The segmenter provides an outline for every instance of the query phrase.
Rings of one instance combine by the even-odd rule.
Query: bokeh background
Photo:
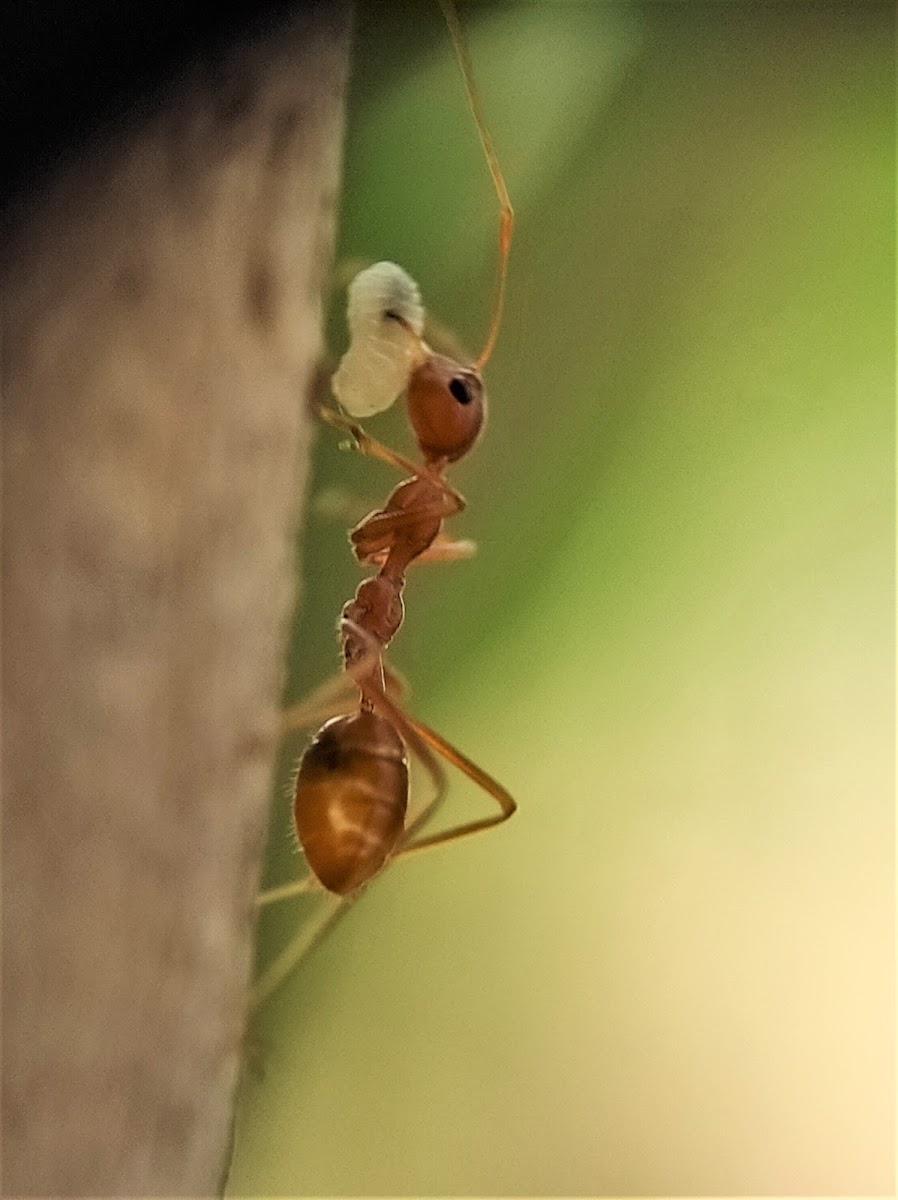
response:
[[[412,682],[411,708],[508,785],[521,809],[510,825],[388,871],[258,1014],[238,1115],[230,1194],[394,1195],[875,1194],[893,1190],[894,1077],[893,546],[894,221],[893,11],[877,4],[602,3],[462,5],[480,89],[519,217],[503,334],[486,376],[492,402],[487,436],[454,476],[470,503],[454,530],[480,543],[472,562],[414,571],[393,659]],[[399,261],[419,280],[428,307],[476,350],[486,331],[495,258],[496,204],[436,3],[362,6],[349,115],[341,254]],[[359,580],[343,526],[380,502],[396,480],[386,468],[339,451],[335,433],[322,430],[306,526],[288,700],[336,669],[335,617]],[[274,804],[269,884],[298,873],[282,779]],[[308,899],[269,913],[261,926],[261,964],[317,909]],[[445,818],[488,811],[488,801],[459,779]],[[408,448],[402,412],[372,421],[372,433]],[[335,353],[346,343],[338,299],[329,337]]]

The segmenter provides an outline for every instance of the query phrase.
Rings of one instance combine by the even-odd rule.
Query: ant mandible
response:
[[[293,810],[296,833],[311,873],[305,878],[259,895],[260,906],[321,886],[340,899],[337,915],[388,861],[504,823],[517,809],[505,788],[432,729],[409,714],[399,702],[397,679],[383,655],[402,623],[405,574],[411,563],[466,558],[473,546],[443,534],[443,520],[464,510],[465,500],[444,478],[447,468],[470,452],[481,432],[487,408],[481,373],[494,348],[502,312],[514,212],[483,115],[460,22],[451,0],[440,0],[499,202],[499,254],[493,314],[483,350],[470,366],[433,351],[423,339],[424,313],[416,283],[394,263],[378,262],[355,276],[348,293],[349,346],[331,383],[341,410],[321,407],[322,418],[350,435],[357,449],[410,475],[392,490],[383,508],[368,515],[348,535],[358,562],[379,569],[363,581],[342,612],[339,624],[343,674],[284,715],[284,731],[314,723],[333,708],[346,684],[358,691],[353,711],[326,719],[302,757],[295,780]],[[495,800],[500,811],[433,834],[416,836],[442,799],[446,781],[436,754],[460,770]],[[386,410],[404,390],[409,420],[423,462],[418,465],[375,440],[352,420]],[[323,931],[323,926],[310,937],[300,934],[261,976],[250,995],[253,1008],[273,991]],[[434,781],[434,798],[407,824],[410,748]]]

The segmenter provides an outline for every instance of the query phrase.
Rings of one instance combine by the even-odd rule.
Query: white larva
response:
[[[402,268],[392,262],[378,262],[360,272],[349,285],[347,315],[350,337],[350,345],[332,379],[333,394],[345,410],[354,417],[363,418],[386,410],[407,387],[412,371],[426,353],[422,340],[424,312],[417,284]]]

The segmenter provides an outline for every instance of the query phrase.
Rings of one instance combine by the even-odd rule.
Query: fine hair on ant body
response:
[[[411,563],[456,560],[471,555],[473,544],[446,536],[442,522],[465,509],[465,500],[445,478],[447,468],[470,452],[482,431],[487,407],[481,372],[495,345],[502,313],[513,214],[504,179],[484,121],[462,30],[451,0],[440,0],[499,202],[499,255],[494,308],[484,348],[470,365],[433,351],[423,339],[424,311],[416,283],[396,264],[381,261],[359,273],[349,286],[348,300],[350,345],[333,378],[332,388],[340,409],[323,406],[319,413],[327,422],[350,435],[357,449],[409,475],[391,491],[383,507],[365,517],[348,535],[358,562],[376,569],[344,607],[338,624],[344,670],[283,716],[284,732],[324,721],[299,762],[293,793],[294,828],[310,869],[307,877],[260,894],[259,906],[321,887],[340,899],[326,923],[310,933],[302,931],[261,975],[251,992],[251,1008],[263,1003],[330,924],[388,862],[502,823],[515,812],[516,804],[504,787],[433,730],[409,714],[401,704],[399,679],[384,660],[385,651],[402,624],[405,575]],[[497,803],[498,812],[431,834],[418,834],[445,794],[445,775],[438,756],[464,773]],[[353,419],[384,411],[404,391],[410,424],[423,462],[417,464],[372,438]],[[409,750],[419,759],[433,781],[434,797],[408,822]],[[347,692],[357,694],[349,713]]]

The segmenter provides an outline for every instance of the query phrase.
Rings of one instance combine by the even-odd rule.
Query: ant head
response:
[[[445,460],[453,462],[461,458],[472,448],[483,427],[486,411],[486,398],[480,374],[474,367],[464,367],[447,357],[431,352],[412,372],[408,385],[407,396],[409,419],[421,452],[428,461]]]

